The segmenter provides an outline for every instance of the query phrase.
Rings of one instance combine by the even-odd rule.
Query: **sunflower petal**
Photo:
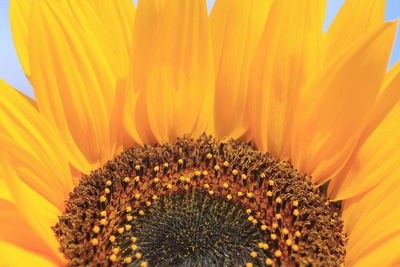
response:
[[[33,266],[50,267],[54,267],[59,266],[53,262],[46,258],[46,256],[37,254],[35,253],[29,252],[19,247],[6,242],[0,241],[0,266],[7,266],[18,267]]]
[[[210,17],[210,21],[211,34],[214,50],[214,56],[217,76],[216,79],[215,119],[217,130],[217,135],[222,136],[230,136],[235,138],[239,137],[231,135],[236,132],[239,136],[248,127],[247,120],[243,117],[246,105],[247,97],[247,90],[242,89],[247,88],[250,72],[250,65],[261,36],[272,1],[258,0],[240,1],[242,0],[217,0],[214,5]],[[243,129],[240,131],[236,130],[239,128]]]
[[[328,64],[345,51],[353,43],[367,33],[382,24],[384,21],[385,6],[386,0],[346,0],[342,7],[326,33],[326,63]]]
[[[400,176],[400,169],[399,168],[375,187],[368,191],[354,198],[348,199],[343,202],[343,217],[345,224],[345,231],[348,235],[349,239],[347,246],[346,257],[346,265],[351,266],[393,266],[400,262],[400,255],[398,252],[400,233],[400,207],[398,204],[400,200],[399,192],[400,188],[399,178]]]
[[[31,252],[34,253],[46,255],[56,261],[60,260],[58,256],[52,251],[44,241],[32,228],[26,220],[17,209],[14,204],[8,201],[4,200],[0,200],[0,240],[14,245]]]
[[[138,93],[137,107],[136,112],[139,135],[149,142],[161,142],[171,140],[178,136],[189,134],[196,136],[204,132],[213,113],[212,107],[214,90],[212,50],[209,35],[207,10],[205,2],[201,0],[185,1],[174,0],[166,2],[162,9],[151,3],[139,2],[135,31],[143,32],[147,28],[149,32],[144,38],[152,41],[146,45],[136,45],[134,53],[135,65],[132,71],[133,87]],[[148,20],[144,19],[146,13],[141,12],[148,12],[156,18],[155,22],[148,24],[140,24]],[[141,79],[142,82],[137,83],[136,79]],[[141,68],[139,74],[134,72]],[[139,58],[138,54],[146,55]]]
[[[253,127],[252,132],[256,143],[260,149],[269,151],[276,157],[280,158],[288,156],[290,126],[299,95],[303,87],[319,72],[322,65],[321,56],[322,50],[322,26],[325,9],[325,1],[300,1],[282,0],[273,2],[270,11],[260,45],[256,51],[250,78],[249,118],[254,120],[250,123]]]
[[[30,77],[30,69],[28,51],[28,38],[30,13],[31,9],[32,0],[10,0],[10,22],[14,43],[19,59],[26,76]]]
[[[51,255],[60,263],[64,261],[63,258],[58,250],[59,244],[51,227],[57,223],[59,214],[61,216],[61,210],[52,204],[36,191],[24,182],[14,168],[16,168],[6,159],[2,158],[2,163],[5,168],[5,174],[3,174],[10,189],[12,195],[15,200],[15,206],[23,217],[33,230],[33,235],[39,235],[48,248],[52,251]],[[27,177],[33,177],[32,175]]]
[[[87,173],[96,168],[114,156],[116,141],[111,139],[113,129],[110,118],[113,106],[116,83],[118,76],[114,66],[110,60],[112,52],[104,42],[104,36],[98,37],[100,25],[95,24],[98,19],[88,5],[81,1],[64,2],[60,1],[38,1],[33,4],[31,17],[32,23],[30,34],[29,50],[31,69],[31,79],[35,92],[39,109],[46,118],[59,129],[63,139],[73,155],[72,162],[74,166],[82,172]]]
[[[49,201],[61,209],[64,205],[64,201],[68,196],[69,192],[73,189],[73,185],[69,168],[67,148],[63,146],[61,140],[55,131],[29,102],[19,93],[4,82],[0,80],[0,142],[2,149],[2,153],[8,157],[21,179],[42,195]]]
[[[382,95],[376,103],[372,112],[372,117],[369,122],[360,139],[356,148],[348,162],[341,172],[333,178],[329,186],[328,191],[331,198],[338,199],[350,198],[359,194],[371,188],[391,174],[397,167],[400,163],[400,159],[398,155],[400,148],[400,134],[398,130],[399,126],[400,108],[398,101],[400,98],[400,68],[400,62],[391,70],[385,79],[384,87]],[[397,101],[397,106],[393,107]],[[386,116],[389,111],[390,113]]]
[[[322,183],[338,172],[349,158],[358,140],[364,125],[378,94],[380,86],[383,80],[395,33],[397,23],[390,22],[384,24],[370,34],[366,36],[332,64],[312,83],[303,96],[296,122],[295,140],[292,144],[292,161],[295,167],[312,176],[314,182]]]

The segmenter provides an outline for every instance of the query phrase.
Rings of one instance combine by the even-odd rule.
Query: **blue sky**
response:
[[[19,90],[32,97],[33,97],[33,92],[31,86],[24,76],[14,48],[10,30],[8,9],[9,7],[9,0],[0,0],[0,78],[6,81],[11,85]],[[326,19],[324,29],[326,30],[340,8],[344,1],[345,0],[328,0],[328,5]],[[385,19],[388,20],[392,20],[400,17],[400,0],[387,0],[387,5]],[[400,29],[398,29],[396,41],[391,59],[389,65],[391,66],[400,59]],[[207,0],[209,10],[212,6],[215,0]]]

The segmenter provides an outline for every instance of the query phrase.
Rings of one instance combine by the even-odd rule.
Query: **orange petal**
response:
[[[295,140],[292,145],[292,161],[295,167],[312,176],[314,182],[321,183],[330,178],[340,170],[349,158],[358,140],[367,118],[376,99],[383,80],[395,33],[397,23],[392,22],[384,24],[370,34],[363,38],[346,53],[333,62],[312,84],[304,94],[296,120]]]
[[[4,266],[6,267],[10,266],[15,267],[36,266],[45,267],[51,267],[60,266],[50,260],[43,255],[29,252],[17,246],[10,244],[6,242],[0,241],[0,266]]]
[[[152,40],[145,46],[134,46],[134,66],[131,78],[142,80],[138,83],[133,80],[133,87],[138,93],[136,115],[137,128],[142,139],[152,142],[162,142],[172,140],[179,136],[188,135],[197,136],[204,132],[213,114],[214,78],[212,52],[209,35],[207,9],[204,0],[186,1],[172,0],[166,2],[164,7],[158,12],[157,6],[153,5],[146,9],[150,4],[139,2],[135,30],[142,32],[149,30],[148,34],[144,36],[145,40]],[[147,23],[146,19],[138,20],[146,14],[139,14],[143,12],[148,12],[157,18],[155,23]],[[139,75],[133,71],[142,68]],[[136,56],[139,54],[147,55],[142,57]]]
[[[347,246],[346,257],[346,265],[350,266],[354,265],[359,266],[394,266],[400,262],[400,254],[398,253],[400,233],[400,207],[398,204],[400,200],[400,196],[398,193],[400,190],[400,185],[399,181],[400,169],[398,168],[393,173],[372,189],[362,194],[343,202],[343,217],[345,224],[345,231],[348,235],[349,239]]]
[[[64,201],[68,196],[69,192],[73,189],[73,185],[68,162],[69,154],[67,149],[63,144],[57,133],[28,101],[17,91],[10,87],[4,82],[0,80],[0,142],[2,149],[3,155],[6,155],[21,179],[56,206],[60,208],[64,207]],[[10,179],[3,176],[2,179]]]
[[[301,90],[320,70],[322,66],[321,56],[322,52],[322,26],[325,9],[325,1],[300,1],[282,0],[273,2],[270,11],[260,45],[256,51],[251,73],[249,87],[249,118],[251,122],[253,137],[258,147],[263,150],[272,153],[275,157],[284,158],[288,156],[290,126],[292,122],[294,113]]]
[[[235,139],[242,134],[248,127],[248,120],[244,119],[244,115],[247,99],[247,86],[249,78],[251,61],[253,57],[261,36],[272,0],[251,0],[247,1],[235,0],[217,0],[214,5],[210,17],[210,25],[214,51],[214,56],[217,76],[216,79],[215,120],[218,136],[230,136]]]
[[[346,0],[339,12],[326,33],[326,63],[329,64],[338,56],[342,54],[352,44],[365,34],[379,26],[384,22],[385,5],[386,1],[384,0]]]
[[[60,257],[53,252],[48,246],[41,237],[35,231],[17,209],[13,203],[4,200],[0,200],[0,207],[1,211],[0,216],[0,239],[2,242],[6,242],[35,254],[44,255],[52,260],[60,262]],[[2,249],[0,254],[3,255]]]
[[[49,121],[59,129],[63,139],[73,155],[72,164],[82,172],[87,173],[101,165],[113,157],[117,144],[112,138],[115,128],[110,121],[111,114],[115,97],[115,87],[120,74],[126,72],[120,68],[123,64],[114,61],[115,57],[110,43],[104,40],[111,37],[103,31],[102,24],[87,1],[37,1],[32,5],[29,51],[31,70],[31,81],[33,85],[39,109]],[[116,46],[115,53],[119,54],[120,49]]]
[[[375,105],[368,123],[351,157],[342,171],[333,178],[329,186],[328,191],[329,195],[335,199],[343,199],[355,196],[371,188],[392,173],[400,163],[400,156],[397,154],[400,149],[400,134],[398,130],[400,126],[399,122],[400,112],[400,106],[398,102],[400,98],[400,66],[400,62],[386,75],[382,94]]]

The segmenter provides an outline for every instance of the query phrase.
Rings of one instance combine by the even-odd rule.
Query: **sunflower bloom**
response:
[[[136,8],[130,0],[111,1],[101,0],[72,1],[32,0],[10,0],[12,33],[21,64],[34,89],[36,100],[32,100],[0,80],[0,226],[1,266],[105,265],[128,266],[340,266],[394,266],[400,264],[399,164],[400,63],[386,71],[398,22],[383,22],[385,0],[347,0],[327,32],[322,33],[326,1],[217,0],[209,16],[204,0],[141,0]]]

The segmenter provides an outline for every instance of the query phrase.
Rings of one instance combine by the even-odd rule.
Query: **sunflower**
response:
[[[399,152],[400,80],[400,64],[385,72],[398,22],[383,22],[385,0],[347,0],[327,32],[321,33],[326,1],[288,0],[217,0],[209,17],[204,0],[141,0],[136,9],[130,0],[109,1],[105,0],[10,0],[11,24],[16,48],[23,70],[34,88],[36,100],[32,100],[0,80],[0,140],[1,144],[0,187],[0,241],[2,266],[106,265],[149,266],[340,266],[392,266],[400,264]]]

